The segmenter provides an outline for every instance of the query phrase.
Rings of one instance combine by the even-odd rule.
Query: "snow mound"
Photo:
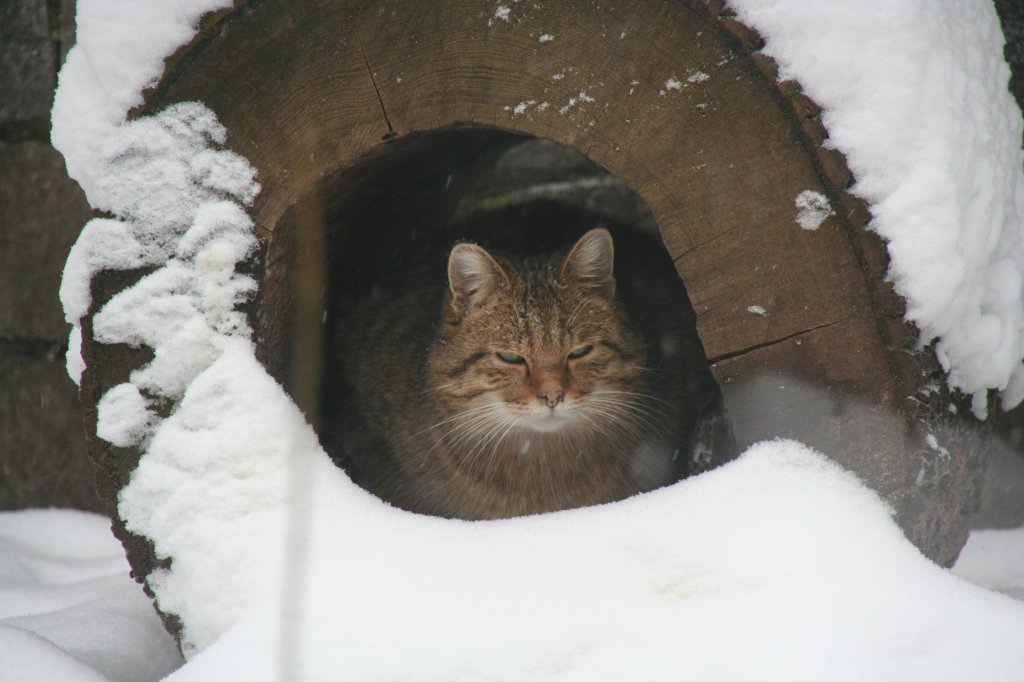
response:
[[[0,513],[0,657],[5,682],[35,682],[51,680],[146,682],[163,678],[182,663],[173,639],[166,633],[150,603],[132,579],[120,545],[112,535],[107,517],[68,510],[28,510]]]
[[[908,303],[906,317],[920,329],[922,345],[938,338],[936,353],[953,386],[973,396],[973,412],[985,418],[988,388],[1001,391],[1004,410],[1024,400],[1024,307],[1024,186],[1021,113],[1008,91],[1010,71],[1002,55],[1003,38],[993,3],[983,0],[938,4],[924,0],[839,0],[812,4],[797,0],[729,0],[739,19],[761,32],[767,42],[763,50],[779,63],[781,78],[795,78],[822,109],[821,116],[835,147],[844,153],[857,182],[851,190],[868,201],[873,217],[870,227],[886,239],[891,260],[888,276]]]
[[[187,622],[220,634],[170,679],[333,679],[340,675],[366,681],[399,679],[560,680],[694,679],[889,680],[1022,679],[1024,668],[1018,645],[1024,635],[1024,604],[974,586],[927,561],[906,541],[875,494],[822,456],[792,441],[757,444],[734,463],[671,487],[610,505],[505,521],[471,523],[416,516],[388,507],[355,487],[322,456],[295,458],[280,476],[253,474],[233,485],[253,485],[267,500],[294,489],[289,505],[263,515],[244,513],[224,524],[225,506],[209,498],[223,477],[212,471],[203,477],[212,490],[191,489],[184,494],[209,501],[178,527],[181,541],[172,548],[189,556],[174,584],[162,583],[162,591],[187,596]],[[217,601],[240,580],[253,589],[226,629]],[[199,390],[194,409],[222,391],[210,384]],[[225,464],[250,462],[243,443]],[[290,412],[297,424],[298,412],[285,400],[269,409]],[[258,556],[239,556],[246,545],[262,548]],[[194,535],[216,540],[201,546]],[[239,386],[239,396],[255,387]]]
[[[972,531],[953,569],[954,573],[975,584],[981,585],[1024,601],[1024,529],[990,529]]]

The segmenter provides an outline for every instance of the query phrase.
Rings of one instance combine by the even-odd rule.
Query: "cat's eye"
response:
[[[525,364],[525,358],[517,354],[503,351],[498,351],[496,354],[498,358],[504,362],[511,364]]]
[[[593,347],[591,344],[588,344],[580,347],[568,354],[568,358],[574,360],[579,359],[587,355],[592,351]]]

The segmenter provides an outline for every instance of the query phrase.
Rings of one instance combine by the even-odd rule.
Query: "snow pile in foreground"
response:
[[[764,50],[779,62],[781,78],[796,78],[823,110],[822,119],[836,148],[844,153],[857,182],[851,190],[868,201],[873,217],[871,228],[887,239],[891,262],[888,275],[908,304],[906,317],[919,327],[924,344],[938,337],[937,356],[949,374],[950,385],[974,396],[973,412],[983,419],[987,389],[1000,389],[1004,408],[1009,409],[1024,400],[1024,304],[1024,187],[1021,113],[1008,91],[1009,69],[1002,55],[1003,38],[993,3],[987,0],[936,3],[928,0],[833,0],[809,4],[803,0],[729,0],[739,19],[760,31],[767,42]]]
[[[136,682],[155,680],[173,671],[181,662],[171,638],[163,631],[155,612],[128,576],[127,564],[105,518],[72,510],[36,510],[0,513],[0,657],[4,680],[11,682],[115,681]],[[1024,530],[975,531],[953,572],[973,581],[1024,598],[1024,575],[1018,568],[1024,565]],[[175,679],[236,680],[239,661],[247,659],[257,649],[250,649],[247,635],[232,632],[180,671]],[[676,602],[699,610],[694,619],[716,611],[741,610],[744,592],[698,595],[698,589],[710,582],[698,576],[683,585],[650,583],[649,599],[662,599],[669,609]],[[290,673],[274,679],[312,678],[316,656],[307,660],[297,647],[303,632],[291,626],[286,636],[271,643],[288,663]],[[790,604],[780,605],[794,619],[807,607],[802,604],[826,578],[820,575],[808,586],[807,597],[799,596]],[[490,582],[496,589],[510,580],[506,568],[494,576],[470,576],[471,592]],[[283,585],[282,602],[295,604],[306,587],[295,583]],[[764,679],[767,672],[754,660],[736,674],[746,679]],[[379,588],[361,600],[381,599],[383,607],[409,595],[381,595]],[[978,660],[969,679],[988,679],[989,662]],[[448,606],[446,612],[471,617],[462,600]],[[367,576],[352,568],[340,572],[338,577],[365,581]],[[951,597],[945,594],[931,609],[945,613]],[[618,614],[617,600],[610,600],[603,620]],[[774,529],[774,536],[795,535],[798,529]],[[762,595],[771,585],[756,585],[748,593]],[[338,637],[350,636],[355,624],[338,629]],[[959,598],[975,591],[957,582]],[[532,557],[530,562],[552,563],[554,557]],[[269,652],[263,661],[281,673],[283,664],[271,664]],[[877,515],[877,507],[869,500],[866,515]],[[928,583],[935,583],[934,568],[928,568]],[[731,626],[716,636],[728,641]],[[508,558],[508,548],[492,561]],[[721,626],[713,620],[702,625],[707,628]],[[487,674],[482,679],[502,679],[501,675]],[[576,559],[577,566],[589,560],[586,555]],[[323,625],[332,631],[339,626],[334,622]],[[412,679],[434,678],[425,672]],[[828,608],[828,604],[815,605],[816,612]],[[678,645],[693,650],[682,637]],[[573,579],[565,587],[574,589],[578,580]],[[588,557],[600,561],[606,552]],[[328,679],[343,677],[337,669]],[[474,566],[465,566],[461,573],[468,574]],[[583,577],[594,574],[590,568],[582,573]],[[589,537],[585,543],[593,546],[595,537]],[[560,634],[564,641],[579,639]],[[717,483],[706,493],[715,495]],[[930,627],[942,627],[941,621],[931,623]],[[286,622],[280,620],[274,626],[283,628]],[[424,579],[411,578],[421,587]],[[752,566],[747,573],[754,574],[759,570]],[[780,553],[787,542],[778,542]],[[445,596],[431,597],[436,603]],[[636,588],[634,579],[626,585]],[[778,567],[768,576],[781,572]],[[514,532],[529,532],[526,527]],[[739,639],[731,644],[741,646]]]
[[[111,534],[109,520],[97,515],[65,510],[34,510],[0,513],[0,677],[7,682],[102,682],[106,681],[141,682],[161,679],[182,663],[173,639],[166,633],[150,602],[132,579],[120,545]]]
[[[975,584],[984,586],[1008,595],[1020,600],[1024,600],[1024,528],[1020,529],[978,530],[972,532],[953,569],[955,574]]]
[[[165,633],[150,605],[127,575],[127,566],[105,518],[70,510],[34,510],[0,513],[0,655],[4,680],[15,682],[118,680],[137,682],[159,679],[181,663],[171,638]],[[625,585],[635,594],[639,583],[647,583],[639,591],[648,602],[662,602],[667,609],[685,605],[685,610],[696,610],[688,620],[694,622],[713,614],[725,615],[731,610],[740,622],[747,617],[744,600],[749,594],[752,598],[750,617],[756,618],[775,601],[780,610],[775,623],[823,613],[835,603],[822,603],[808,607],[804,602],[815,599],[827,577],[821,573],[822,561],[802,570],[813,574],[805,589],[796,583],[803,578],[801,572],[788,577],[791,588],[799,593],[788,603],[782,603],[791,594],[765,599],[775,579],[786,569],[768,552],[744,571],[752,584],[733,591],[708,589],[715,581],[695,572],[676,584],[652,581],[650,573],[634,575]],[[1018,568],[1024,564],[1024,530],[974,532],[954,571],[965,578],[1024,598],[1024,576]],[[287,619],[302,612],[297,602],[310,586],[294,582],[281,586],[281,603],[289,604],[288,615],[275,622],[279,637],[263,631],[264,643],[271,647],[259,660],[271,667],[262,677],[274,679],[316,679],[316,667],[325,663],[316,651],[308,659],[300,647],[314,648],[313,642],[302,643],[303,631],[293,626],[284,631]],[[435,621],[461,615],[464,620],[478,615],[486,606],[466,607],[479,590],[498,589],[511,582],[526,583],[535,573],[557,560],[557,556],[511,557],[512,550],[506,547],[486,562],[491,564],[507,560],[513,562],[492,575],[472,573],[482,562],[472,559],[451,577],[467,580],[467,596],[442,608],[443,615],[432,614]],[[259,636],[258,612],[244,617],[242,625],[228,632],[224,639],[193,660],[172,679],[222,680],[238,678],[239,665],[260,649],[249,648]],[[918,619],[929,628],[941,629],[950,618],[974,616],[948,607],[981,594],[948,576],[936,577],[942,573],[932,566],[908,568],[905,555],[895,565],[902,576],[890,581],[888,590],[919,573],[926,575],[926,590],[945,582],[956,585],[953,595],[944,592]],[[609,598],[594,577],[594,569],[582,565],[592,561],[619,564],[645,562],[634,547],[623,546],[610,560],[607,549],[576,557],[568,572],[583,569],[579,576],[590,581],[590,587],[581,587],[576,577],[564,586],[574,592],[593,590],[607,609],[599,615],[600,621],[622,616],[621,598]],[[408,611],[425,610],[449,595],[433,595],[434,589],[425,589],[423,594],[408,594],[414,589],[422,589],[432,576],[417,578],[413,569],[408,578],[416,583],[404,593],[382,594],[383,586],[373,587],[371,593],[345,603],[348,610],[379,599],[381,603],[365,607],[372,612],[387,608],[395,616],[394,603],[410,598]],[[711,619],[699,624],[705,635],[692,645],[687,644],[690,633],[683,633],[678,642],[665,646],[666,652],[683,646],[688,652],[685,671],[699,671],[707,664],[701,652],[693,653],[703,641],[710,639],[738,649],[745,644],[742,639],[729,640],[735,626]],[[760,659],[732,667],[711,679],[726,677],[729,669],[742,679],[766,679],[771,672]],[[776,546],[775,554],[781,554],[794,544],[786,538],[796,537],[803,525],[793,528],[784,526],[772,529],[763,542]],[[316,624],[328,631],[315,637],[317,641],[351,636],[358,626],[356,622],[343,626],[334,621]],[[740,480],[757,472],[753,467],[744,473],[726,474],[730,480],[709,484],[705,494],[716,496],[731,486],[752,484]],[[999,679],[995,663],[979,658],[964,679]],[[346,578],[366,585],[369,571],[376,567],[363,563],[358,567],[342,568],[331,586]],[[775,480],[789,478],[791,469],[800,467],[799,455],[786,461],[761,462],[774,470]],[[863,619],[873,605],[882,611],[870,617],[882,620],[894,606],[880,603],[885,597],[885,593],[872,595],[874,603],[852,609]],[[854,513],[861,523],[873,524],[882,515],[875,502],[864,498],[864,508]],[[802,659],[823,659],[827,652],[817,650],[818,640],[808,643],[808,651],[796,654],[794,665],[798,670]],[[686,559],[677,562],[682,576],[684,563],[697,570],[730,549],[723,543],[716,555],[698,562]],[[589,633],[559,634],[559,641],[594,640],[595,623],[587,623]],[[929,596],[925,594],[907,602],[902,594],[893,602],[897,611],[905,612]],[[411,637],[415,643],[423,638],[412,623],[396,629],[395,636]],[[831,544],[821,549],[812,547],[813,538],[798,545],[814,556],[829,557]],[[851,603],[861,589],[870,588],[871,575],[854,575],[855,594],[848,598]],[[532,520],[525,519],[511,524],[521,526],[503,533],[527,534]],[[511,569],[526,563],[541,564],[519,577]],[[514,673],[487,672],[481,679],[512,679]],[[574,616],[546,612],[540,620],[555,616],[561,626]],[[864,558],[866,563],[894,558],[883,551]],[[588,546],[605,544],[594,533],[580,541]],[[804,473],[829,481],[828,464],[823,469]],[[463,621],[447,631],[457,635],[472,627]],[[853,625],[848,625],[835,636],[856,638]],[[561,651],[552,661],[571,661],[572,655]],[[327,679],[341,678],[340,667],[322,676]],[[548,611],[565,603],[565,598],[557,595]],[[913,633],[903,632],[893,645],[913,638]],[[291,674],[281,674],[284,663],[275,662],[280,653]],[[436,678],[425,671],[417,673],[411,679]],[[685,539],[687,526],[700,525],[696,522],[678,524]],[[818,487],[815,496],[826,495],[833,487]],[[656,532],[651,528],[636,533],[641,539]],[[847,578],[858,569],[850,565],[840,577]],[[501,642],[492,640],[490,650],[479,655],[492,654]],[[402,565],[388,565],[388,572],[407,570]],[[517,632],[511,643],[519,644],[526,634]],[[1003,600],[995,599],[1002,609],[1015,610]],[[869,568],[876,573],[887,570],[879,563]],[[337,548],[324,548],[320,554],[334,555]],[[533,600],[552,599],[549,590]],[[755,622],[745,626],[747,630],[755,630],[762,624]],[[504,630],[512,629],[522,622],[503,624]],[[470,532],[471,524],[458,524],[463,532]],[[425,545],[432,540],[430,533],[418,542]],[[727,656],[727,646],[722,644],[718,655]],[[494,637],[509,637],[506,631],[496,631]],[[339,658],[329,664],[341,666],[347,662]],[[669,625],[663,617],[656,617],[653,622]],[[982,596],[977,608],[983,608],[988,596]],[[581,676],[567,670],[565,679]],[[760,567],[767,564],[770,569],[760,576]],[[691,554],[704,547],[694,546],[686,551]],[[839,487],[850,487],[848,480],[838,482]],[[759,528],[749,527],[744,532],[755,534]],[[396,560],[393,552],[381,562]],[[800,643],[790,643],[786,650],[796,649]],[[652,675],[654,679],[668,677],[668,673]],[[785,489],[771,493],[776,497],[785,494]],[[608,633],[606,637],[620,636],[622,631]],[[828,680],[834,678],[833,670],[826,670]],[[920,564],[920,558],[912,558],[909,564]],[[696,674],[685,674],[686,679],[697,679]],[[333,587],[332,599],[341,597]],[[487,594],[489,602],[494,602],[495,594]],[[333,565],[343,567],[348,558]],[[625,623],[620,630],[634,630]],[[422,648],[429,643],[420,642],[414,647]],[[812,457],[807,463],[818,469]],[[390,649],[390,636],[383,643]],[[555,677],[555,664],[548,678]],[[525,607],[515,607],[521,616]],[[406,532],[417,532],[414,524]],[[941,614],[936,621],[930,613]],[[737,522],[742,513],[732,515]],[[872,636],[880,640],[886,633]],[[826,643],[832,638],[826,637],[819,642]],[[991,623],[987,617],[981,625]],[[437,558],[426,563],[437,564]],[[806,500],[797,500],[796,507]],[[771,637],[766,631],[761,637]],[[899,553],[906,554],[905,546]]]
[[[165,546],[182,562],[161,586],[204,646],[171,680],[392,679],[567,680],[687,679],[888,680],[1024,680],[1024,604],[967,583],[923,558],[905,539],[878,498],[851,475],[799,444],[781,441],[756,445],[736,462],[658,492],[606,506],[504,521],[472,523],[416,516],[389,507],[355,487],[323,456],[290,457],[286,471],[254,470],[250,452],[287,447],[288,433],[266,443],[266,430],[223,439],[219,463],[231,472],[249,466],[229,495],[239,502],[301,490],[286,508],[224,520],[231,510],[213,492],[224,489],[225,477],[194,458],[191,467],[208,471],[194,477],[179,503],[193,515],[175,517],[176,501],[156,502],[168,512],[157,532],[179,534]],[[253,423],[291,423],[303,439],[300,415],[288,400],[265,401],[275,388],[242,358],[224,357],[190,389],[179,413],[169,420],[185,436],[212,406],[250,414]],[[250,590],[248,602],[224,621],[222,595],[240,581]],[[160,470],[185,465],[186,455],[156,448]],[[156,462],[132,484],[140,498],[159,473]],[[200,429],[194,439],[212,438],[210,429]]]

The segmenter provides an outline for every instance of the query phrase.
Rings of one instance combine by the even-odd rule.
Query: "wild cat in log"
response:
[[[451,249],[448,260],[448,286],[438,311],[436,293],[424,290],[397,299],[372,301],[342,327],[343,368],[361,425],[346,447],[354,480],[386,501],[410,511],[462,519],[495,519],[610,502],[674,482],[686,474],[686,456],[678,453],[679,406],[656,391],[645,347],[620,304],[613,274],[613,240],[605,228],[588,231],[569,251],[535,256],[494,255],[478,245],[462,242]]]

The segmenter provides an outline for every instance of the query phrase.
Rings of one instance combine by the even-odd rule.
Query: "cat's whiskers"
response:
[[[613,406],[645,418],[662,417],[670,416],[666,410],[661,406],[657,404],[648,404],[638,401],[598,396],[589,398],[587,402]]]
[[[473,428],[466,429],[457,436],[455,440],[448,443],[449,446],[448,451],[453,452],[457,444],[470,439],[473,439],[474,448],[481,438],[487,434],[492,432],[494,426],[503,423],[501,416],[495,415],[488,420]],[[456,467],[451,479],[455,479],[470,456],[472,450],[457,458]]]
[[[585,408],[577,409],[577,412],[581,418],[585,420],[590,426],[602,434],[610,438],[614,436],[614,432],[607,430],[609,429],[605,425],[590,418]],[[568,434],[562,433],[563,440],[568,440]]]
[[[457,413],[430,426],[413,435],[418,436],[428,431],[438,428],[454,421],[460,420],[467,416],[474,415],[491,410],[496,410],[504,406],[500,402],[497,402],[473,407]]]
[[[506,422],[507,416],[495,414],[491,416],[486,420],[480,421],[471,428],[469,428],[455,440],[450,443],[453,447],[459,443],[467,440],[471,437],[477,437],[469,454],[472,455],[472,450],[479,446],[486,439],[493,438],[496,432],[496,427],[501,428]]]
[[[619,398],[603,397],[592,393],[588,398],[587,407],[612,420],[638,440],[643,440],[645,434],[664,434],[666,429],[661,419],[656,419],[658,415],[664,416],[663,410],[657,404],[639,404],[635,401],[626,400]]]
[[[618,430],[624,432],[631,440],[642,441],[644,433],[640,424],[636,424],[632,419],[629,419],[629,413],[625,414],[612,410],[605,406],[593,406],[589,408],[595,415],[603,418]]]
[[[495,424],[500,428],[510,421],[517,424],[519,420],[516,415],[510,414],[507,405],[502,402],[491,403],[492,409],[484,413],[470,416],[469,418],[453,424],[449,427],[447,435],[458,434],[454,439],[448,439],[448,444],[453,447],[464,441],[475,434],[481,434],[481,437],[489,434]]]
[[[415,438],[419,441],[425,435],[437,429],[442,429],[440,433],[432,438],[433,443],[424,454],[429,455],[440,446],[453,447],[467,438],[473,435],[479,425],[485,427],[502,412],[503,405],[499,403],[490,403],[486,405],[468,409],[432,425],[415,434]],[[455,438],[451,438],[452,434],[456,434]]]
[[[628,363],[623,363],[622,367],[637,371],[643,373],[657,374],[664,373],[666,370],[659,368],[636,364]]]
[[[650,400],[633,400],[599,395],[591,398],[592,402],[630,414],[631,418],[639,422],[648,429],[656,433],[663,434],[667,432],[673,416],[678,414],[677,410],[670,404],[650,396],[646,396]],[[646,394],[636,394],[642,397]]]
[[[640,392],[604,389],[598,389],[589,394],[598,396],[615,395],[623,395],[657,402],[669,407],[673,411],[677,411],[677,407],[671,403],[654,395]]]
[[[449,447],[454,448],[467,439],[482,431],[486,431],[491,425],[503,422],[503,415],[501,410],[491,410],[484,414],[476,415],[469,419],[453,424],[440,439],[446,441]],[[454,438],[450,437],[454,434]]]
[[[495,421],[496,428],[489,428],[473,445],[469,452],[462,457],[457,467],[456,471],[460,470],[463,464],[469,464],[470,468],[478,457],[485,452],[488,444],[494,440],[503,429],[505,433],[516,424],[516,419],[509,415],[505,414]]]
[[[596,407],[600,407],[607,413],[612,413],[649,433],[663,434],[665,430],[662,420],[657,419],[656,415],[652,415],[650,410],[643,406],[626,401],[597,398],[591,401]]]
[[[515,427],[518,423],[518,419],[510,416],[508,420],[508,424],[501,433],[500,437],[495,441],[485,462],[485,470],[490,471],[491,475],[487,478],[492,478],[496,468],[492,466],[501,445],[504,440],[507,436]],[[487,448],[485,443],[484,448]]]
[[[488,440],[484,443],[484,447],[493,442],[492,454],[493,454],[510,431],[517,426],[519,422],[518,418],[512,415],[507,415],[504,423],[499,426]],[[493,435],[497,435],[499,431],[501,432],[496,441]]]

